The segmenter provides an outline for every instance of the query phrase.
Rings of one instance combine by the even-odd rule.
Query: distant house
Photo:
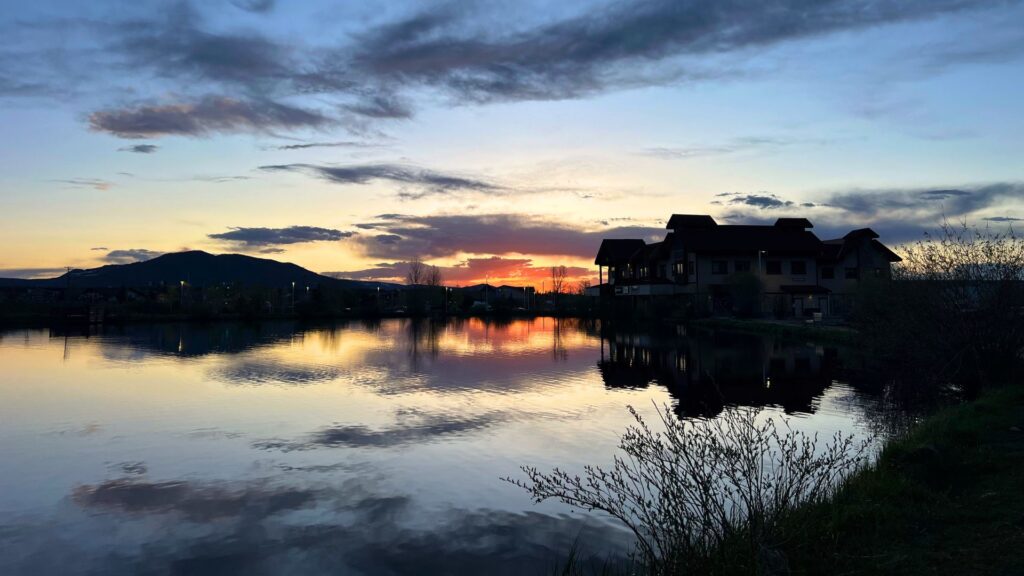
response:
[[[814,226],[806,218],[780,218],[772,225],[720,225],[709,215],[673,214],[666,227],[669,231],[662,241],[649,244],[639,239],[607,239],[602,241],[595,262],[599,268],[600,284],[597,291],[600,295],[644,299],[663,297],[682,297],[713,312],[727,312],[734,309],[738,283],[744,279],[757,278],[762,310],[784,316],[805,316],[817,312],[827,315],[844,312],[848,299],[865,277],[890,277],[890,264],[901,259],[878,240],[878,234],[867,228],[852,231],[840,239],[821,241],[811,230]]]

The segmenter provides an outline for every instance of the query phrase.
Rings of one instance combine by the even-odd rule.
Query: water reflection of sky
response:
[[[262,574],[516,573],[541,570],[562,556],[580,533],[595,551],[628,549],[628,539],[609,521],[552,503],[533,505],[523,492],[498,480],[524,464],[573,468],[610,462],[630,404],[653,417],[655,403],[671,402],[681,417],[710,417],[733,404],[767,405],[767,413],[789,412],[798,428],[827,432],[860,427],[868,418],[870,397],[843,383],[844,352],[819,346],[754,337],[623,332],[592,323],[541,319],[498,324],[472,320],[441,323],[395,320],[304,328],[291,324],[139,325],[88,332],[25,330],[0,334],[0,457],[5,463],[0,479],[0,573],[30,574]]]

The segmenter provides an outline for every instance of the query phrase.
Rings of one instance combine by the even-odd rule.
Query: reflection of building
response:
[[[805,218],[779,218],[774,225],[719,225],[711,216],[674,214],[667,224],[668,233],[663,241],[647,244],[642,240],[603,240],[595,260],[601,281],[600,294],[641,298],[662,297],[679,297],[714,311],[730,311],[743,306],[755,307],[764,306],[780,315],[802,316],[815,312],[831,315],[833,299],[838,302],[854,292],[865,277],[890,277],[890,264],[901,259],[877,240],[878,234],[869,229],[856,230],[839,239],[822,241],[809,230],[814,226]]]
[[[598,365],[606,386],[636,388],[655,383],[666,387],[679,404],[678,411],[687,416],[713,416],[726,405],[744,405],[753,406],[778,405],[788,412],[814,412],[815,401],[830,384],[838,368],[838,349],[787,342],[768,336],[707,332],[690,335],[654,335],[650,333],[623,333],[608,331],[602,335],[601,359]]]

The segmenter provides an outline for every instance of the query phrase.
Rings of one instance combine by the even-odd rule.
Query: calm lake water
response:
[[[722,333],[686,335],[685,331],[631,332],[573,320],[538,319],[496,323],[474,320],[442,322],[395,320],[307,328],[293,323],[138,325],[81,332],[37,329],[0,332],[0,574],[370,574],[542,574],[579,538],[591,553],[626,554],[630,538],[608,519],[553,503],[534,505],[524,491],[499,480],[523,464],[579,470],[585,464],[608,464],[629,418],[627,404],[656,419],[654,404],[670,403],[679,417],[712,417],[734,405],[763,406],[767,414],[788,415],[794,428],[829,434],[837,430],[862,433],[872,428],[876,398],[847,383],[857,360],[846,350],[810,343]]]

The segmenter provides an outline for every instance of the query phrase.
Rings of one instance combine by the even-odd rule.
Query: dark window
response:
[[[766,262],[766,274],[771,275],[780,275],[782,272],[782,265],[781,261],[775,260],[770,260]]]
[[[833,279],[835,276],[834,272],[834,268],[830,266],[821,268],[821,279]]]
[[[711,262],[711,270],[712,274],[719,275],[723,275],[728,274],[728,262],[721,260],[716,260]]]
[[[689,275],[694,275],[695,273],[695,262],[690,260],[687,264],[687,271]]]
[[[880,268],[876,267],[875,269],[874,267],[874,273],[875,277],[883,277],[883,272],[882,268]]]
[[[859,269],[855,267],[847,267],[845,270],[845,279],[859,279]]]
[[[738,260],[734,262],[735,271],[739,273],[740,272],[749,272],[751,268],[751,262],[747,260]]]
[[[801,260],[795,260],[790,262],[791,274],[794,275],[804,275],[807,273],[806,266],[806,262]]]

